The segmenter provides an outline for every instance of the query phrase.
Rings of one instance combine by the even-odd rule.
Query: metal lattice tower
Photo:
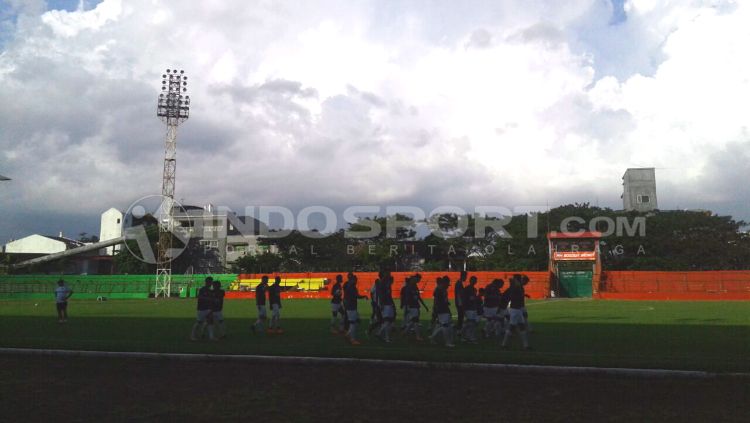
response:
[[[162,92],[158,97],[157,115],[167,126],[162,186],[162,201],[159,218],[159,233],[155,298],[160,296],[169,297],[171,293],[172,259],[172,243],[174,228],[174,198],[175,186],[177,126],[189,118],[190,97],[185,94],[187,90],[187,77],[182,70],[168,70],[162,76]]]

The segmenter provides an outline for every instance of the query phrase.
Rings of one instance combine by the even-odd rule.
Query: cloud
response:
[[[340,209],[353,204],[411,204],[429,209],[443,204],[522,206],[585,201],[620,208],[621,177],[627,167],[657,166],[660,207],[708,208],[749,220],[745,206],[750,196],[736,178],[746,174],[742,152],[749,142],[746,100],[750,95],[749,5],[719,0],[684,3],[580,1],[573,4],[538,0],[519,4],[493,1],[412,3],[352,2],[299,3],[193,2],[182,4],[145,0],[105,0],[93,7],[62,11],[12,1],[12,14],[0,16],[0,99],[0,129],[0,172],[14,179],[0,186],[0,240],[48,230],[56,220],[67,233],[80,230],[69,226],[87,220],[98,226],[98,214],[112,206],[123,208],[138,197],[160,192],[165,129],[154,113],[160,77],[167,66],[187,70],[192,117],[178,129],[177,197],[188,203],[225,205],[241,210],[247,205],[276,204],[299,208],[314,204]]]

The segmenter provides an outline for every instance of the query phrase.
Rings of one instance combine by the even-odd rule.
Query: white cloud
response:
[[[21,15],[0,39],[6,40],[0,55],[0,97],[9,100],[0,103],[0,170],[15,180],[2,188],[0,239],[35,231],[35,222],[23,219],[24,210],[38,209],[70,215],[93,216],[113,205],[123,207],[138,196],[159,192],[164,129],[153,113],[162,69],[173,66],[188,71],[193,105],[190,120],[179,129],[176,196],[190,202],[224,204],[239,208],[249,204],[324,205],[339,207],[356,203],[472,206],[480,204],[519,205],[588,201],[619,207],[620,177],[628,166],[656,166],[661,206],[710,208],[748,218],[737,199],[749,200],[750,195],[726,175],[746,173],[728,154],[747,142],[750,55],[747,5],[718,1],[682,3],[628,1],[626,21],[609,26],[611,7],[600,1],[575,2],[575,7],[547,1],[523,2],[436,3],[431,8],[375,2],[286,3],[274,2],[191,2],[184,4],[153,0],[105,0],[92,10],[60,11],[14,8]]]
[[[82,31],[96,31],[111,21],[116,21],[122,11],[121,0],[111,0],[100,4],[95,8],[89,11],[79,10],[72,12],[61,10],[52,10],[42,15],[42,22],[51,28],[56,36],[63,38],[67,38],[74,37]]]

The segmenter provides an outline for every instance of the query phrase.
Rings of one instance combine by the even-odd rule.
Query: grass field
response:
[[[530,302],[528,307],[534,331],[531,335],[532,351],[521,351],[517,337],[510,350],[501,350],[497,340],[485,340],[478,345],[459,345],[454,349],[396,338],[395,343],[387,345],[375,339],[366,339],[361,329],[364,345],[352,348],[340,337],[329,333],[329,304],[322,300],[287,300],[282,310],[283,335],[251,335],[249,328],[255,317],[254,301],[248,300],[226,300],[224,309],[227,320],[227,339],[219,342],[189,342],[188,336],[194,317],[195,300],[123,300],[100,302],[85,300],[72,300],[69,307],[70,321],[66,324],[57,324],[53,302],[0,301],[0,347],[24,347],[121,351],[184,352],[344,357],[463,362],[479,362],[699,370],[723,372],[750,372],[750,302],[667,302],[585,301],[563,300]],[[369,305],[363,300],[360,305],[361,315],[369,315]],[[429,315],[423,313],[423,327],[427,327]]]

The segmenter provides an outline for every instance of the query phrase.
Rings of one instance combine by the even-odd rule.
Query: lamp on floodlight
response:
[[[184,95],[187,90],[187,78],[184,74],[184,70],[173,70],[167,69],[165,74],[162,75],[162,92],[158,100],[157,115],[162,121],[168,125],[175,125],[181,123],[189,117],[190,96]]]

